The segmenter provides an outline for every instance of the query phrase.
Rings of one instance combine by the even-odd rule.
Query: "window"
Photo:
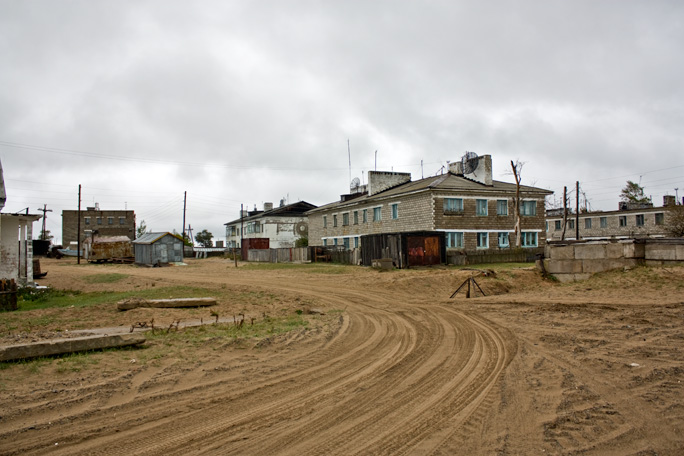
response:
[[[377,208],[373,208],[373,221],[381,221],[381,207],[375,207]]]
[[[568,227],[570,230],[574,230],[575,228],[575,221],[572,219],[568,221]]]
[[[448,232],[446,234],[447,248],[463,248],[463,232]]]
[[[522,237],[521,241],[522,247],[537,247],[537,233],[535,232],[522,232]]]
[[[354,240],[354,248],[358,248],[359,246],[359,237],[355,237]]]
[[[508,214],[508,201],[506,200],[497,200],[497,215],[502,216],[507,216]]]
[[[503,233],[498,233],[498,243],[499,247],[503,248],[505,247],[509,247],[509,233],[505,232]]]
[[[85,225],[90,225],[90,217],[85,217]]]
[[[337,214],[333,215],[333,227],[337,227],[338,225],[337,219],[337,215],[335,215]]]
[[[327,228],[327,216],[324,215],[323,218],[323,228]]]
[[[619,226],[622,227],[626,227],[627,225],[627,217],[625,216],[619,216]]]
[[[362,221],[363,223],[367,223],[367,209],[363,209],[362,214]]]
[[[477,248],[480,249],[485,249],[489,247],[488,244],[488,233],[484,232],[480,232],[478,233],[477,234]]]
[[[358,211],[354,211],[353,216],[353,221],[354,225],[358,225],[359,222]]]
[[[476,215],[481,216],[487,216],[488,214],[487,204],[487,200],[485,199],[477,199],[476,202]]]
[[[664,223],[664,213],[656,213],[655,216],[655,224],[658,225],[663,225]]]
[[[97,225],[102,225],[102,219],[101,217],[97,217],[96,219]]]
[[[607,228],[608,224],[607,221],[607,217],[600,217],[600,228]]]
[[[584,218],[585,229],[591,229],[592,227],[592,219],[590,218],[586,218],[585,220]]]
[[[521,215],[524,216],[536,216],[536,201],[523,201],[521,207]]]
[[[560,231],[562,229],[561,220],[557,220],[556,222],[555,220],[555,229],[556,231]]]
[[[344,248],[347,250],[349,250],[350,246],[350,239],[348,238],[344,238],[343,241]]]
[[[398,219],[398,205],[399,204],[395,203],[391,205],[391,218],[394,219]]]
[[[108,217],[108,225],[113,225],[114,221],[114,217]]]
[[[635,216],[636,226],[644,226],[644,216],[643,214],[639,214]]]
[[[327,246],[328,245],[328,241],[327,239],[323,239],[323,246]]]
[[[338,240],[336,237],[334,240],[334,245],[337,246],[338,244]]]
[[[547,220],[545,227],[547,232],[549,231],[549,224]]]
[[[124,225],[125,223],[125,217],[119,217],[119,223],[120,225]]]
[[[348,226],[349,224],[349,213],[343,213],[343,223],[342,221],[343,226]]]
[[[444,213],[463,213],[463,200],[460,198],[445,198],[444,200],[443,207]]]

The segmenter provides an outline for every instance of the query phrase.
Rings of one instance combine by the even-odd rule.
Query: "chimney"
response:
[[[471,169],[463,169],[463,162],[460,160],[449,164],[449,172],[453,174],[460,175],[466,178],[488,186],[493,186],[492,173],[492,162],[491,155],[483,155],[472,159],[473,163],[469,161],[466,167]]]
[[[379,193],[383,191],[411,181],[411,174],[409,173],[388,172],[378,171],[368,171],[368,182],[367,187],[369,196]]]
[[[676,205],[676,196],[672,195],[664,195],[663,198],[663,206],[665,207],[672,206]]]
[[[273,209],[273,203],[271,202],[265,202],[264,205],[264,211],[269,211]]]

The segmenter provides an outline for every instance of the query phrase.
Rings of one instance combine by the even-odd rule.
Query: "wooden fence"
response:
[[[17,302],[17,285],[14,279],[8,280],[3,278],[0,282],[0,310],[5,311],[10,311],[18,309]]]
[[[253,262],[287,263],[300,263],[309,261],[310,257],[308,248],[304,247],[305,248],[288,248],[266,249],[252,249],[248,250],[248,261]]]

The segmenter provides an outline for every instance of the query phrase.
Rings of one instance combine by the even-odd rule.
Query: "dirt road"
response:
[[[48,377],[34,376],[14,364],[2,372],[0,444],[1,454],[279,454],[283,455],[326,454],[682,454],[684,450],[682,396],[684,328],[683,270],[673,270],[667,284],[650,284],[639,271],[603,278],[601,282],[567,286],[543,282],[533,270],[515,270],[480,280],[486,291],[505,294],[485,298],[448,300],[460,279],[473,272],[443,269],[384,273],[349,267],[336,274],[288,270],[231,269],[224,260],[204,260],[184,268],[126,269],[127,282],[110,285],[113,289],[178,283],[211,289],[262,290],[276,296],[273,307],[312,303],[327,313],[313,326],[251,345],[216,342],[205,347],[144,363],[126,359],[136,354],[107,352],[98,367]],[[82,275],[125,270],[120,267],[53,265],[50,284],[71,289],[93,287],[78,281]],[[658,299],[622,297],[631,290],[649,289],[659,290]]]

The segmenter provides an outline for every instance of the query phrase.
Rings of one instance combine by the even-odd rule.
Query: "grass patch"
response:
[[[500,271],[506,271],[516,269],[522,269],[531,268],[535,267],[535,263],[531,262],[518,262],[516,263],[488,263],[472,265],[462,265],[464,266],[457,265],[452,267],[459,269],[464,269],[493,270],[497,272]]]
[[[84,276],[82,279],[85,282],[90,284],[113,283],[118,282],[130,276],[126,274],[116,273],[107,273],[105,274],[96,274]]]
[[[135,297],[143,299],[162,299],[196,297],[210,297],[215,295],[215,291],[194,287],[178,287],[159,288],[122,292],[98,292],[84,293],[77,291],[47,289],[43,290],[36,290],[26,289],[20,293],[18,303],[18,311],[27,311],[40,309],[74,307],[79,308],[107,304],[121,300]]]

